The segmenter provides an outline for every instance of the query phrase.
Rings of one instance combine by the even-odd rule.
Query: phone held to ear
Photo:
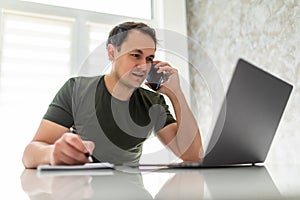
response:
[[[162,83],[163,79],[163,73],[157,73],[158,69],[159,68],[154,68],[155,64],[152,64],[151,67],[150,71],[146,79],[151,88],[155,91],[157,91],[160,87]]]

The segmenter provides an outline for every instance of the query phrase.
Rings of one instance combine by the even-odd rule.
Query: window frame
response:
[[[132,20],[137,20],[142,21],[148,23],[152,25],[152,20],[147,20],[129,17],[109,14],[103,13],[99,13],[88,11],[70,8],[61,7],[55,6],[15,0],[8,0],[0,3],[1,14],[3,9],[17,11],[17,12],[32,13],[36,14],[62,17],[75,19],[74,20],[71,32],[72,38],[71,68],[71,75],[76,74],[82,62],[86,57],[89,53],[88,48],[89,41],[87,28],[86,23],[89,22],[96,23],[113,24],[117,24],[123,21]],[[1,31],[3,27],[2,13],[0,17],[1,27]],[[2,50],[2,41],[3,37],[1,37],[0,42],[0,47]],[[0,68],[1,71],[1,65]]]
[[[152,0],[152,19],[150,20],[115,15],[103,13],[99,13],[88,11],[42,4],[35,3],[15,0],[5,0],[0,2],[0,9],[14,10],[15,11],[32,13],[70,18],[74,19],[72,30],[72,43],[71,66],[71,74],[76,74],[81,63],[86,57],[89,51],[88,43],[88,35],[86,22],[98,23],[111,24],[115,25],[123,21],[142,21],[156,28],[172,30],[186,36],[187,34],[185,0],[178,0],[176,4],[174,4],[173,0]],[[189,81],[189,74],[186,65],[181,67],[182,76]],[[1,31],[3,27],[2,15],[0,15]],[[2,50],[2,36],[0,39],[0,47]],[[185,43],[186,48],[185,52],[187,57],[187,42]],[[176,20],[174,20],[173,16],[176,16]],[[187,95],[189,99],[189,94],[187,94]],[[1,65],[0,70],[1,72]]]

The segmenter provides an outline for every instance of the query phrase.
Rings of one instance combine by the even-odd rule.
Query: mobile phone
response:
[[[151,88],[155,91],[157,91],[160,87],[162,83],[163,79],[163,73],[157,73],[158,69],[159,68],[154,68],[155,64],[151,64],[151,68],[149,73],[146,79]]]

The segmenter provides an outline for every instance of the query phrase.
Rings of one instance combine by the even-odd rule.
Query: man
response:
[[[77,164],[83,164],[89,162],[88,155],[92,154],[94,161],[118,163],[137,163],[141,155],[143,143],[153,131],[164,145],[168,147],[172,152],[184,161],[199,161],[202,157],[202,144],[198,126],[181,89],[179,80],[178,71],[166,62],[154,61],[157,40],[154,29],[143,23],[125,22],[113,28],[107,41],[107,53],[113,67],[108,75],[94,77],[78,77],[69,79],[58,93],[49,107],[33,139],[24,150],[23,163],[26,168],[35,168],[40,164],[62,165]],[[152,63],[159,73],[163,74],[163,83],[157,92],[147,90],[140,87],[150,71]],[[176,121],[169,111],[163,97],[160,93],[165,94],[171,100],[176,116]],[[74,129],[78,134],[71,133],[70,128]]]

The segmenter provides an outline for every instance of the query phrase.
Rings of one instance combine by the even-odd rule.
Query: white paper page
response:
[[[48,171],[65,170],[83,170],[100,169],[112,169],[114,168],[114,164],[108,163],[87,163],[83,165],[39,165],[37,168],[38,171]]]

